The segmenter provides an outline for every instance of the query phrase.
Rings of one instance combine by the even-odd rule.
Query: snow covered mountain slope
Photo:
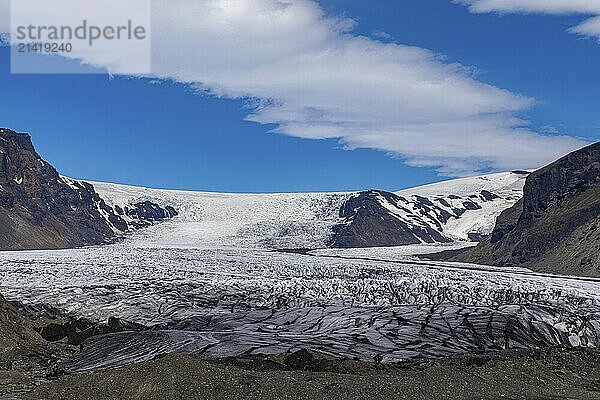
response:
[[[203,248],[207,247],[288,248],[322,248],[336,245],[336,227],[345,226],[354,222],[355,199],[370,198],[376,204],[368,210],[377,225],[383,213],[394,224],[388,233],[390,237],[401,237],[400,227],[407,227],[405,235],[420,239],[406,242],[399,241],[390,245],[476,240],[492,231],[496,216],[519,200],[526,175],[519,173],[504,173],[472,178],[454,180],[403,191],[394,194],[375,191],[353,193],[230,194],[152,189],[105,183],[91,183],[109,207],[122,208],[147,201],[175,209],[180,214],[171,221],[150,227],[131,236],[128,240],[140,245],[152,247],[180,247]],[[375,241],[364,246],[389,245]],[[419,230],[428,234],[415,234]]]
[[[524,184],[529,173],[525,171],[514,171],[467,178],[457,179],[401,191],[395,193],[406,198],[408,202],[425,220],[431,219],[433,224],[437,225],[436,220],[442,224],[444,236],[453,240],[471,240],[480,241],[482,236],[488,235],[492,232],[495,221],[502,211],[512,206],[522,197]],[[418,205],[428,205],[424,198],[435,205],[429,210]],[[446,220],[443,216],[444,211],[452,216]]]

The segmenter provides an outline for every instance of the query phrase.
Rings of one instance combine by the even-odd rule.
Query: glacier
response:
[[[452,181],[399,192],[409,203],[423,198],[449,208],[467,198],[480,204],[441,225],[445,235],[455,238],[452,243],[432,243],[386,248],[346,249],[324,249],[333,226],[339,223],[339,208],[353,193],[277,194],[225,194],[146,189],[113,184],[93,183],[100,196],[113,208],[146,200],[177,209],[178,215],[171,220],[126,234],[122,241],[110,245],[53,251],[0,252],[0,293],[34,313],[60,309],[61,315],[101,322],[113,317],[144,325],[148,329],[141,332],[117,332],[88,339],[80,355],[62,367],[68,373],[120,366],[175,351],[201,353],[211,357],[283,353],[305,348],[363,360],[417,364],[464,352],[535,348],[549,346],[598,346],[600,342],[600,290],[599,280],[537,273],[521,268],[502,268],[462,263],[423,261],[415,255],[473,245],[466,235],[474,230],[489,232],[497,215],[520,198],[524,174],[508,173]],[[303,253],[280,252],[276,249],[307,248]],[[425,212],[423,220],[433,217]]]
[[[229,246],[251,248],[326,248],[332,236],[334,226],[345,222],[340,216],[340,210],[343,204],[359,193],[297,193],[275,194],[233,194],[152,189],[105,183],[91,182],[96,190],[109,206],[123,208],[129,204],[150,201],[165,207],[173,207],[180,214],[175,220],[150,229],[129,240],[136,240],[140,246],[213,247]],[[401,199],[399,203],[392,204],[381,199],[381,207],[397,220],[412,226],[425,226],[437,231],[450,242],[469,242],[472,236],[484,236],[491,233],[497,216],[520,199],[527,174],[523,172],[507,172],[476,177],[459,179],[396,192]]]

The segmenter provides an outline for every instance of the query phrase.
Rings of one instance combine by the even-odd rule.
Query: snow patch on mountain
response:
[[[515,171],[451,180],[396,192],[396,194],[407,199],[407,208],[411,209],[413,218],[423,218],[433,225],[442,225],[441,231],[444,236],[454,241],[461,241],[478,240],[482,237],[491,234],[497,218],[502,211],[513,206],[522,197],[524,184],[529,173],[525,171]],[[429,209],[421,205],[428,205]]]

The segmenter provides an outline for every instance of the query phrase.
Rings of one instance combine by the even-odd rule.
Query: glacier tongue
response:
[[[537,305],[509,305],[490,307],[463,306],[454,304],[412,305],[389,307],[353,307],[340,303],[327,306],[270,310],[264,309],[231,312],[227,317],[211,313],[186,321],[182,330],[169,330],[119,333],[92,338],[86,342],[83,351],[75,358],[62,366],[63,370],[70,373],[123,366],[134,362],[145,361],[170,352],[203,354],[217,358],[246,355],[290,353],[302,349],[309,349],[365,361],[398,362],[415,365],[466,352],[490,352],[511,349],[531,349],[554,346],[580,346],[597,347],[600,343],[600,315],[597,309],[586,311],[583,315],[568,308]]]
[[[422,262],[406,259],[393,262],[280,253],[256,249],[222,249],[140,248],[126,240],[115,245],[74,250],[0,253],[0,290],[8,299],[30,304],[47,304],[76,316],[102,321],[111,316],[154,327],[159,332],[117,333],[99,337],[85,343],[81,357],[64,368],[73,371],[120,365],[149,358],[170,351],[202,352],[211,356],[225,356],[249,353],[285,352],[304,347],[366,360],[376,357],[385,361],[403,361],[416,363],[461,352],[561,345],[597,346],[600,333],[600,293],[598,280],[536,274],[522,269],[504,269],[453,263]]]

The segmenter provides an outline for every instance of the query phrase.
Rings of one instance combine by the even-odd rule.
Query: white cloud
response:
[[[600,40],[600,16],[595,16],[597,17],[590,18],[585,21],[579,25],[568,30],[571,31],[569,32],[587,36],[596,37]]]
[[[570,29],[569,32],[597,38],[600,39],[600,0],[454,0],[454,2],[467,5],[470,11],[476,13],[486,13],[490,12],[507,13],[529,13],[552,14],[558,15],[565,14],[579,14],[589,16],[593,16],[579,25]]]
[[[10,31],[10,19],[9,4],[10,0],[0,0],[0,32],[1,32],[5,33]]]
[[[540,135],[528,129],[520,116],[535,103],[532,99],[477,81],[469,68],[447,62],[437,54],[421,48],[382,42],[352,34],[353,20],[328,18],[313,0],[155,0],[152,25],[153,77],[178,81],[221,97],[247,99],[252,106],[247,120],[275,125],[278,133],[310,139],[337,138],[348,148],[373,148],[398,156],[411,165],[437,168],[442,173],[450,175],[467,175],[483,169],[501,170],[538,167],[586,143],[573,137]],[[112,73],[130,75],[135,68],[127,62],[127,55],[87,51],[77,55],[87,62],[109,69]]]
[[[600,14],[600,2],[597,0],[456,0],[457,3],[468,5],[471,11],[480,13],[487,12],[508,12],[515,13],[520,12],[535,13],[558,14]]]

